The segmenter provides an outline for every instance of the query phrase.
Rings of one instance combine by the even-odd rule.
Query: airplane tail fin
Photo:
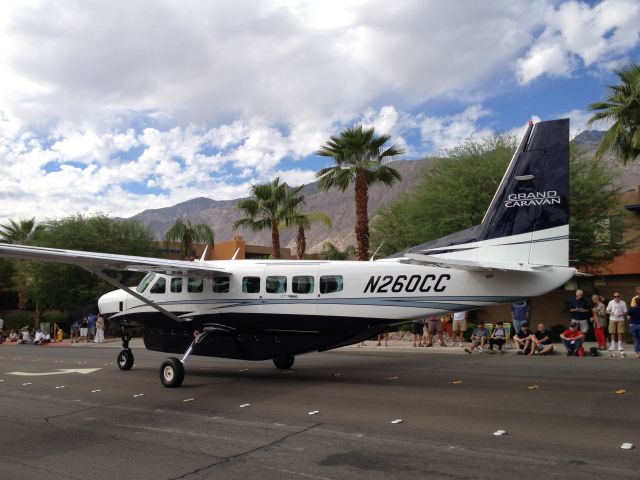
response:
[[[561,119],[530,124],[509,165],[481,224],[466,230],[414,247],[403,253],[414,258],[418,255],[441,259],[446,263],[447,258],[458,262],[514,264],[533,266],[569,266],[569,119]]]

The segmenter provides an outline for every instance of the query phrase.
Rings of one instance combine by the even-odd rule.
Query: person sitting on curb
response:
[[[470,354],[478,346],[478,353],[483,353],[483,349],[487,341],[488,335],[488,330],[484,326],[484,322],[478,322],[477,326],[474,330],[471,336],[472,343],[470,349],[465,347],[464,351]]]
[[[529,328],[528,323],[522,323],[520,329],[513,338],[514,343],[516,348],[516,354],[520,355],[529,353],[532,347],[531,334]]]
[[[496,322],[496,326],[491,333],[489,340],[489,345],[490,353],[494,353],[493,347],[497,344],[499,352],[502,354],[504,353],[503,346],[506,342],[506,331],[504,328],[504,323],[501,321]]]
[[[545,328],[544,323],[539,323],[536,332],[530,337],[532,344],[531,353],[530,351],[529,355],[545,355],[553,352],[553,345],[551,341],[551,332]]]
[[[576,354],[582,345],[584,339],[584,335],[579,328],[579,323],[572,321],[570,324],[568,329],[561,333],[560,337],[563,344],[567,350],[567,356],[572,356]]]

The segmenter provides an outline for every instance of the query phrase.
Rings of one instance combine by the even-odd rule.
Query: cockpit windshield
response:
[[[143,293],[144,291],[154,278],[156,274],[154,273],[148,273],[142,280],[138,286],[136,287],[136,291],[139,293]]]

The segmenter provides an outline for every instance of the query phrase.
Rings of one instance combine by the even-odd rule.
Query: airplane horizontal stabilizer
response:
[[[408,258],[410,263],[435,266],[443,268],[447,268],[472,271],[507,271],[530,272],[539,271],[545,266],[538,266],[526,265],[515,263],[507,263],[466,260],[447,258],[421,254],[411,253],[406,253],[404,257]]]

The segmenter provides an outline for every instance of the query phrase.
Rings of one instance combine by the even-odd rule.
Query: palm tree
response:
[[[164,238],[165,246],[172,242],[180,242],[181,254],[184,259],[194,260],[196,255],[195,249],[193,247],[193,242],[205,242],[211,246],[214,242],[214,233],[210,226],[204,224],[192,225],[189,220],[184,221],[181,219],[177,219],[173,226],[166,232]]]
[[[351,257],[356,256],[356,250],[354,246],[350,245],[341,250],[330,242],[326,242],[323,244],[323,248],[320,254],[327,260],[347,260]]]
[[[0,242],[21,245],[31,242],[38,232],[44,228],[42,225],[36,225],[35,217],[28,219],[9,219],[8,223],[0,225]],[[21,288],[18,291],[18,310],[25,310],[26,306],[26,297],[25,290]],[[36,318],[36,326],[39,326],[39,316],[37,313]],[[40,312],[40,306],[36,305],[37,312]]]
[[[27,219],[18,219],[20,220],[9,219],[8,223],[0,225],[0,242],[14,244],[25,244],[31,241],[37,233],[37,232],[43,228],[41,225],[36,225],[34,217]]]
[[[296,246],[296,252],[298,260],[302,260],[306,251],[306,239],[305,230],[308,230],[313,222],[320,221],[330,228],[332,224],[330,218],[325,214],[321,212],[312,212],[305,214],[301,212],[298,212],[292,215],[279,225],[279,228],[286,228],[297,227]]]
[[[588,105],[589,110],[598,111],[588,120],[588,126],[598,122],[612,123],[611,127],[606,131],[596,152],[596,157],[601,157],[606,152],[612,150],[626,163],[635,159],[640,155],[640,65],[632,63],[628,65],[612,69],[622,82],[618,85],[608,86],[609,94],[605,101],[597,102]]]
[[[304,204],[304,196],[298,194],[303,186],[290,188],[286,183],[280,183],[279,177],[269,183],[251,186],[252,197],[243,199],[238,202],[237,207],[248,216],[233,223],[234,229],[245,227],[256,232],[271,228],[273,258],[280,259],[280,253],[279,224],[286,221],[290,216],[294,215],[300,205]]]
[[[320,188],[326,191],[334,186],[344,192],[352,182],[355,186],[356,223],[355,230],[359,260],[367,260],[369,247],[368,190],[369,186],[376,183],[383,183],[388,186],[401,179],[400,172],[382,163],[386,160],[404,153],[404,148],[394,145],[384,149],[384,144],[390,139],[390,135],[383,135],[377,136],[373,127],[365,129],[360,125],[354,128],[348,128],[342,131],[339,136],[331,136],[329,141],[317,152],[318,155],[334,158],[335,166],[322,169],[317,173]]]

